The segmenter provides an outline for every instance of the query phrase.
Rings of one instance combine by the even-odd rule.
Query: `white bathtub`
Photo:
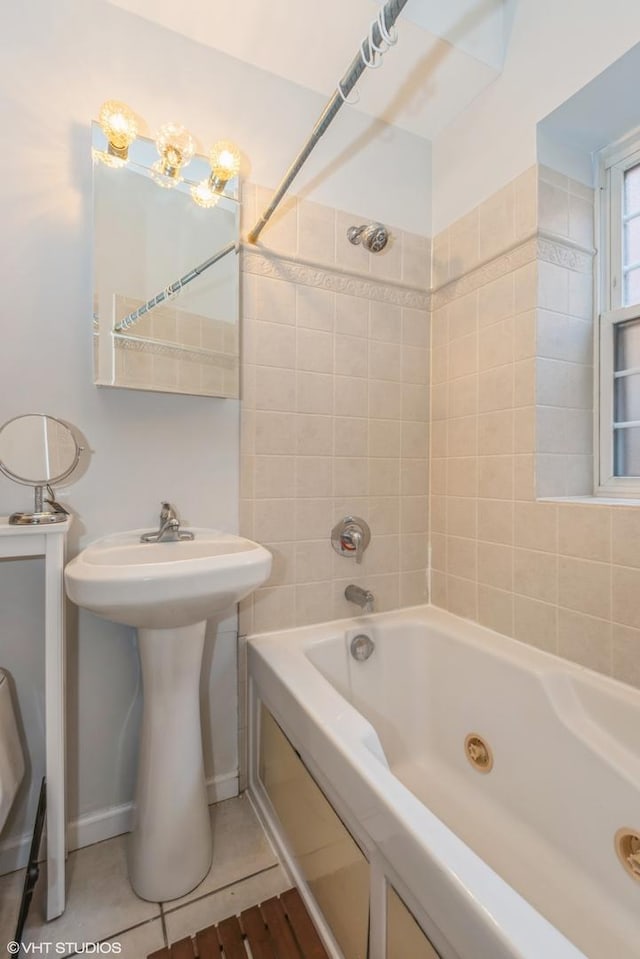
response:
[[[253,730],[259,700],[269,709],[372,864],[371,957],[384,956],[384,923],[375,910],[383,901],[375,883],[391,880],[444,959],[636,959],[640,954],[640,883],[626,873],[614,849],[614,835],[622,827],[640,831],[640,692],[429,606],[252,637],[247,648]],[[484,775],[470,764],[463,745],[469,732],[481,735],[493,750],[494,766]],[[351,638],[362,631],[375,640],[375,652],[366,662],[358,662],[348,653]],[[256,804],[275,829],[258,775],[253,749],[249,779]]]

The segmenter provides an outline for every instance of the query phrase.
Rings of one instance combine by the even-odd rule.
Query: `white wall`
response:
[[[433,149],[433,236],[466,213],[536,162],[536,124],[640,39],[640,5],[624,0],[561,0],[519,0],[515,13],[510,44],[503,72],[435,141]]]
[[[47,412],[71,421],[85,434],[91,454],[88,470],[64,495],[76,515],[71,544],[73,550],[105,532],[155,524],[162,497],[176,502],[186,522],[236,530],[238,504],[238,402],[95,388],[91,381],[91,198],[90,123],[105,98],[124,98],[154,127],[175,116],[195,131],[201,150],[222,135],[236,140],[250,159],[253,179],[275,185],[319,113],[324,99],[96,0],[25,0],[2,11],[0,103],[3,126],[12,133],[3,154],[0,203],[3,242],[0,275],[4,303],[0,355],[0,422],[27,411]],[[140,705],[138,667],[133,632],[71,609],[69,636],[69,802],[71,818],[96,815],[131,798]],[[429,218],[429,146],[415,137],[372,125],[366,118],[346,109],[305,173],[309,196],[411,229],[422,229]],[[43,685],[42,654],[42,564],[37,560],[0,564],[0,663],[16,678],[34,783],[42,774]],[[206,655],[205,735],[208,774],[233,775],[236,766],[235,635],[228,631],[209,646]],[[31,491],[0,479],[0,514],[31,506]],[[3,840],[21,835],[33,822],[35,789],[27,803],[24,792]],[[381,189],[393,173],[394,190]]]

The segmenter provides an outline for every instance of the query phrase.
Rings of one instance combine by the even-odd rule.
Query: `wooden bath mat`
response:
[[[328,959],[327,953],[297,890],[291,889],[278,896],[243,911],[240,915],[225,919],[198,932],[194,938],[185,938],[169,947],[154,952],[146,959],[250,959],[244,943],[249,945],[253,959]]]

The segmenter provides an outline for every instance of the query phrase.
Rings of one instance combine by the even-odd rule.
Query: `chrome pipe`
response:
[[[360,49],[341,80],[336,91],[328,102],[308,139],[285,174],[270,203],[248,235],[249,242],[255,244],[261,233],[319,140],[328,128],[366,68],[365,60],[371,60],[372,52],[368,35],[363,42]],[[408,0],[387,0],[382,11],[385,26],[388,31],[393,27],[398,17]],[[371,33],[373,45],[379,47],[383,39],[379,24],[375,21]]]

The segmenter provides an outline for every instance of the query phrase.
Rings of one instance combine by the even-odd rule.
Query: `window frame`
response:
[[[640,127],[623,139],[601,151],[598,157],[600,201],[597,205],[599,248],[598,255],[598,280],[597,333],[595,345],[597,380],[597,434],[594,448],[596,452],[595,491],[598,496],[640,498],[640,476],[614,476],[614,327],[619,323],[640,318],[640,303],[623,307],[623,225],[624,175],[627,170],[640,164]]]

